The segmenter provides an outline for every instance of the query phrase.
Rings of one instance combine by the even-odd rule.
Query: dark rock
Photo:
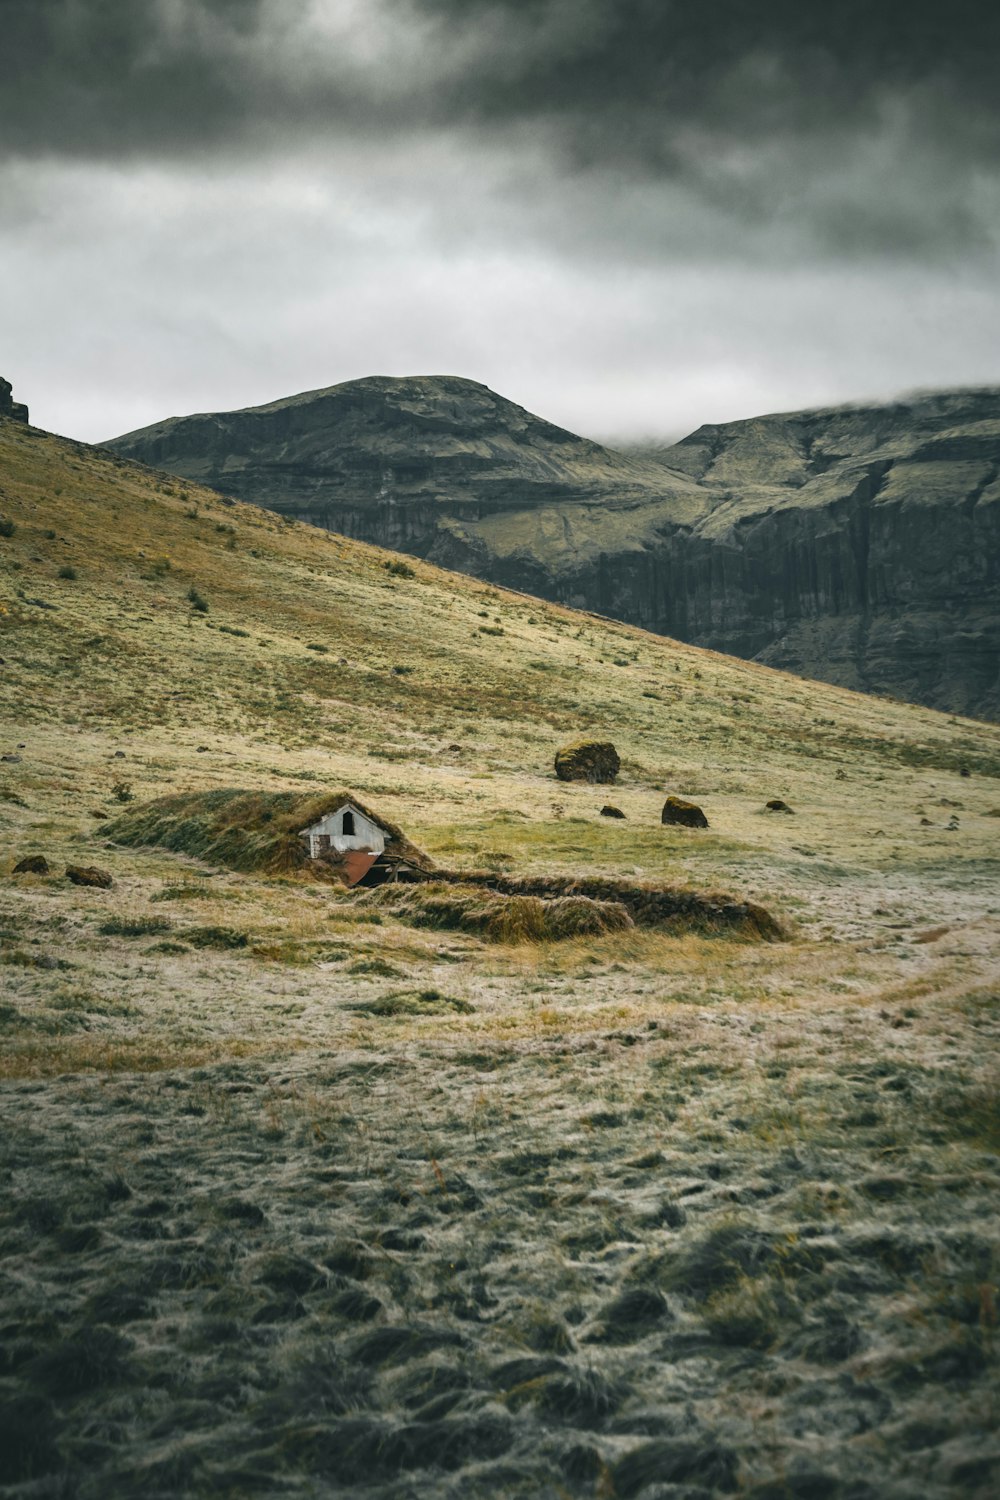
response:
[[[583,738],[561,748],[555,755],[555,769],[557,777],[564,781],[609,784],[614,782],[620,769],[620,759],[612,743]]]
[[[775,798],[768,801],[765,805],[766,810],[772,812],[779,812],[787,814],[793,814],[794,810],[786,803],[783,800]]]
[[[0,377],[0,418],[5,417],[12,420],[27,424],[29,419],[29,414],[27,406],[12,400],[12,386],[7,380]]]
[[[95,887],[107,889],[113,887],[113,879],[110,873],[95,866],[85,866],[69,865],[66,869],[65,875],[72,883],[82,886]]]
[[[706,816],[700,807],[693,803],[674,796],[668,796],[661,813],[661,824],[701,828],[707,828],[709,824]]]
[[[14,753],[5,753],[0,756],[0,762],[7,763],[12,763],[16,764],[21,762],[21,755]]]
[[[600,815],[606,817],[616,819],[625,819],[626,816],[622,810],[612,805],[606,804],[600,809]]]
[[[49,864],[43,855],[28,855],[21,859],[13,868],[13,874],[32,874],[47,875],[49,871]]]

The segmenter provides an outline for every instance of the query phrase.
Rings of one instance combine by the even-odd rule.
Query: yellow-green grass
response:
[[[381,956],[431,979],[460,969],[470,990],[497,989],[474,1016],[413,1018],[414,1032],[491,1028],[508,1035],[592,1028],[611,1014],[641,1020],[674,1004],[868,1004],[915,983],[948,991],[996,971],[987,892],[994,873],[1000,732],[996,727],[818,685],[495,588],[415,561],[398,571],[393,555],[300,525],[71,443],[0,422],[0,510],[15,529],[0,542],[0,645],[4,714],[0,791],[3,901],[22,928],[84,968],[107,960],[147,971],[149,996],[177,988],[179,999],[143,1015],[144,1039],[162,1026],[165,1067],[180,1015],[191,1033],[234,1048],[274,974],[334,997],[366,980],[345,977],[349,962]],[[519,947],[415,929],[279,875],[215,873],[197,854],[110,845],[105,829],[155,797],[219,792],[238,785],[299,808],[348,786],[446,867],[481,866],[507,876],[600,877],[699,889],[720,888],[774,910],[794,939],[757,956],[730,940],[632,932]],[[228,926],[247,933],[246,955],[146,953],[92,927],[110,909],[138,920],[169,912],[179,926]],[[556,748],[583,734],[613,741],[624,762],[614,789],[559,783],[552,772]],[[707,831],[661,827],[658,815],[668,792],[695,799],[710,818]],[[235,1012],[185,1006],[190,993],[211,992],[215,973],[238,973],[243,998]],[[109,867],[117,882],[111,898],[67,886],[62,869],[82,859]],[[272,1046],[299,1045],[304,1021],[267,1011]],[[5,878],[18,856],[37,849],[50,857],[52,876]],[[530,978],[574,990],[551,1005],[525,1001],[517,988]],[[371,1027],[329,1002],[326,1024],[371,1039]],[[218,894],[158,902],[167,891],[206,885]],[[71,1043],[54,1032],[32,1042],[52,1055]],[[21,970],[18,983],[44,990],[45,971]],[[791,804],[794,816],[763,811],[772,796]],[[324,967],[320,954],[339,943],[348,956]],[[910,939],[939,925],[945,935],[922,946]],[[622,808],[623,822],[599,816],[605,800]]]

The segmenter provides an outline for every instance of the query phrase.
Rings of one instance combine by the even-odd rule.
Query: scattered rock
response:
[[[113,879],[110,873],[95,866],[87,866],[68,865],[65,872],[67,878],[76,885],[102,888],[106,889],[113,887]]]
[[[123,759],[126,758],[126,753],[121,750],[116,750],[113,754],[113,758],[119,758]]]
[[[600,811],[600,815],[606,817],[616,819],[625,819],[626,816],[622,810],[610,804],[605,804]]]
[[[567,745],[558,750],[555,757],[555,771],[559,780],[605,784],[614,783],[620,769],[620,758],[612,743],[583,738]]]
[[[794,811],[787,803],[780,799],[775,798],[769,800],[765,805],[765,810],[772,812],[777,812],[794,815]]]
[[[209,750],[209,746],[201,745],[196,748],[196,753],[207,753]]]
[[[661,813],[661,824],[691,827],[704,828],[709,827],[708,820],[702,809],[695,804],[675,796],[668,796]]]
[[[90,812],[90,816],[96,819],[107,819],[109,815],[107,812],[99,809],[92,809]]]
[[[12,763],[16,764],[21,762],[21,757],[19,754],[11,753],[5,753],[0,756],[0,761],[7,763]]]
[[[49,864],[43,855],[28,855],[21,859],[13,868],[13,874],[34,874],[45,875],[49,873]]]
[[[964,766],[960,768],[960,777],[965,778],[969,778],[971,775],[969,768]]]
[[[920,818],[920,825],[926,827],[933,826],[932,821],[925,816]]]

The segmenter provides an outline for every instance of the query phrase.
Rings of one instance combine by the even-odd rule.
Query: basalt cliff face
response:
[[[12,384],[0,376],[0,416],[26,424],[29,420],[29,411],[27,406],[12,399]]]
[[[1000,717],[1000,390],[938,392],[887,405],[792,413],[704,427],[672,447],[619,453],[554,427],[472,381],[437,377],[362,380],[242,411],[173,419],[111,441],[115,451],[269,508],[539,595],[630,621],[660,633],[823,680],[983,717]]]

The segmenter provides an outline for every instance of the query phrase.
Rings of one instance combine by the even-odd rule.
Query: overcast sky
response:
[[[940,386],[1000,382],[1000,6],[986,0],[477,0],[0,0],[0,369],[41,427],[96,441],[171,415],[247,405],[369,374],[464,374],[572,429],[598,438],[678,436],[705,421]]]

